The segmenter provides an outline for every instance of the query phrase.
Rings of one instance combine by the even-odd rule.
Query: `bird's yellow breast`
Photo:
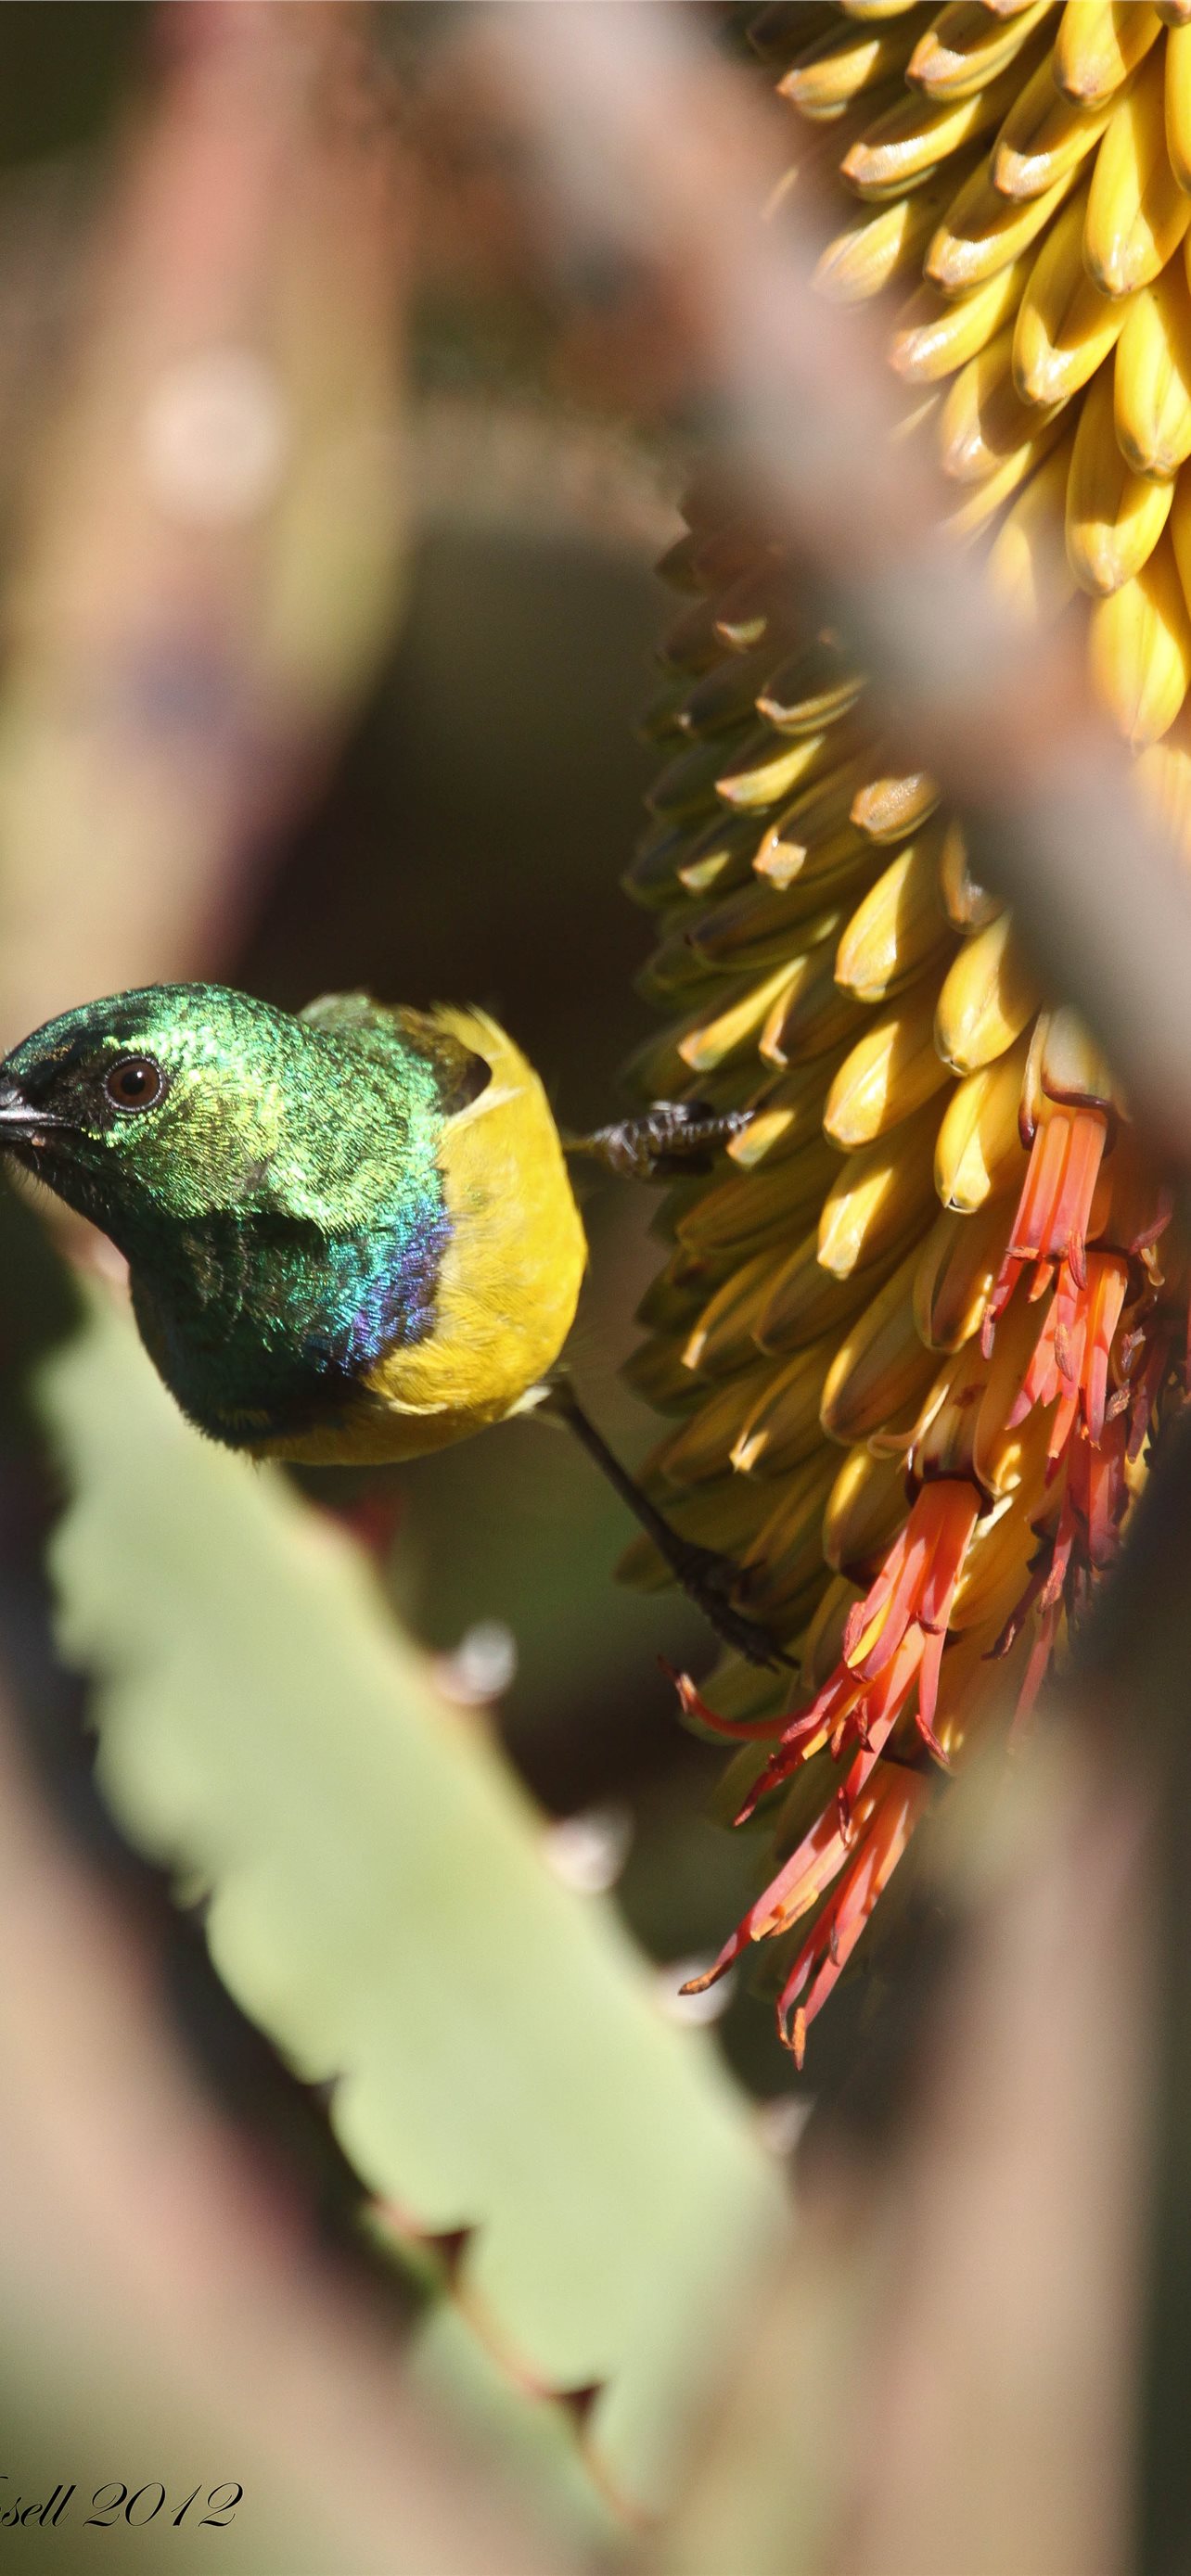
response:
[[[486,1013],[443,1006],[433,1014],[439,1025],[491,1065],[493,1078],[479,1097],[445,1125],[440,1155],[449,1238],[437,1279],[434,1328],[422,1341],[392,1349],[360,1381],[360,1402],[348,1421],[311,1436],[288,1454],[328,1462],[396,1460],[442,1447],[518,1410],[557,1358],[574,1319],[586,1258],[586,1242],[553,1118],[540,1080],[518,1048]]]

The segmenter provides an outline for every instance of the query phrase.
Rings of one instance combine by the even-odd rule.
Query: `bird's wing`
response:
[[[385,1015],[384,1008],[365,992],[361,991],[325,994],[312,1000],[296,1014],[303,1022],[311,1022],[334,1033],[356,1034]]]
[[[297,1016],[332,1035],[340,1036],[383,1061],[391,1062],[396,1053],[411,1050],[432,1063],[438,1080],[442,1116],[452,1117],[480,1096],[491,1080],[491,1064],[444,1025],[437,1011],[421,1012],[409,1006],[382,1004],[363,991],[324,995],[308,1003]]]

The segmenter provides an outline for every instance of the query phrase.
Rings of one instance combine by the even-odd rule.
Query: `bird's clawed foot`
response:
[[[671,1573],[722,1640],[752,1663],[770,1667],[791,1661],[765,1629],[737,1607],[732,1597],[744,1578],[730,1557],[683,1537],[617,1459],[580,1404],[569,1377],[561,1372],[540,1391],[540,1410],[547,1416],[568,1426],[648,1534]]]
[[[725,1643],[755,1665],[772,1667],[790,1661],[766,1629],[738,1608],[731,1597],[741,1580],[741,1570],[727,1555],[690,1542],[681,1542],[670,1559],[673,1572],[685,1592]]]
[[[692,1175],[710,1169],[713,1153],[747,1127],[752,1113],[744,1108],[719,1113],[703,1101],[658,1101],[640,1116],[618,1122],[584,1137],[566,1139],[566,1151],[595,1159],[620,1176],[647,1180]]]

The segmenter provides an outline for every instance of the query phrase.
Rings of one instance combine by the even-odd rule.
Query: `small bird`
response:
[[[38,1028],[0,1063],[0,1146],[106,1234],[128,1261],[135,1319],[151,1359],[183,1412],[204,1434],[253,1456],[346,1465],[413,1458],[535,1406],[569,1426],[614,1484],[719,1634],[755,1661],[774,1659],[773,1641],[731,1602],[736,1568],[675,1532],[616,1460],[581,1407],[560,1357],[575,1315],[588,1249],[564,1154],[591,1153],[615,1170],[649,1174],[696,1161],[739,1124],[672,1103],[564,1147],[539,1078],[504,1030],[479,1009],[385,1007],[361,992],[326,996],[295,1015],[223,986],[151,985],[90,1002]]]

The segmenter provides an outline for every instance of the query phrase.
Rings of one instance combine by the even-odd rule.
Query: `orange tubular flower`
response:
[[[905,1849],[927,1798],[928,1783],[904,1770],[900,1777],[890,1766],[874,1789],[874,1806],[859,1850],[835,1887],[831,1899],[798,1952],[779,1997],[777,2008],[779,2032],[791,2047],[799,2068],[804,2064],[807,2026],[826,2000],[847,1963],[875,1905]],[[797,2006],[791,2029],[789,2019],[792,2006]],[[809,1986],[804,2005],[797,2000]]]
[[[685,497],[685,530],[661,568],[684,602],[662,649],[663,687],[646,724],[664,750],[648,834],[625,881],[662,933],[642,988],[675,1017],[632,1068],[639,1092],[754,1111],[707,1183],[680,1183],[659,1220],[673,1248],[639,1310],[647,1333],[629,1379],[675,1422],[646,1474],[672,1520],[742,1565],[739,1600],[798,1664],[797,1684],[726,1657],[703,1688],[679,1685],[689,1722],[733,1741],[736,1821],[772,1819],[781,1863],[707,1975],[809,1917],[780,2000],[779,2029],[797,2054],[944,1774],[982,1730],[1028,1710],[1051,1657],[1116,1551],[1155,1427],[1184,1396],[1189,1255],[1112,1071],[1070,1007],[1038,990],[1006,909],[971,877],[961,833],[929,776],[878,736],[846,640],[804,611],[782,551],[714,461]],[[1137,755],[1138,785],[1191,861],[1191,41],[1184,0],[1156,7],[851,0],[840,10],[763,8],[749,32],[795,120],[795,169],[840,199],[840,226],[818,269],[826,297],[887,305],[890,362],[909,394],[902,434],[935,450],[944,520],[1022,619],[1082,625],[1093,688]],[[808,1831],[806,1798],[832,1777]],[[638,1577],[662,1572],[639,1545]]]
[[[985,1314],[981,1339],[986,1357],[991,1353],[997,1319],[1007,1305],[1023,1269],[1035,1264],[1032,1297],[1043,1294],[1057,1270],[1077,1290],[1086,1285],[1086,1245],[1094,1193],[1107,1138],[1107,1119],[1099,1108],[1049,1108],[1035,1135],[1027,1175],[996,1284]]]
[[[799,1951],[778,2000],[779,2029],[802,2067],[807,2026],[834,1986],[907,1845],[927,1798],[929,1785],[920,1775],[888,1763],[859,1801],[847,1824],[829,1808],[739,1925],[709,1972],[684,1986],[684,1993],[702,1992],[733,1963],[747,1943],[782,1933],[818,1904],[827,1889],[833,1891]],[[791,2033],[788,2016],[810,1981],[807,2001],[796,2010]]]

